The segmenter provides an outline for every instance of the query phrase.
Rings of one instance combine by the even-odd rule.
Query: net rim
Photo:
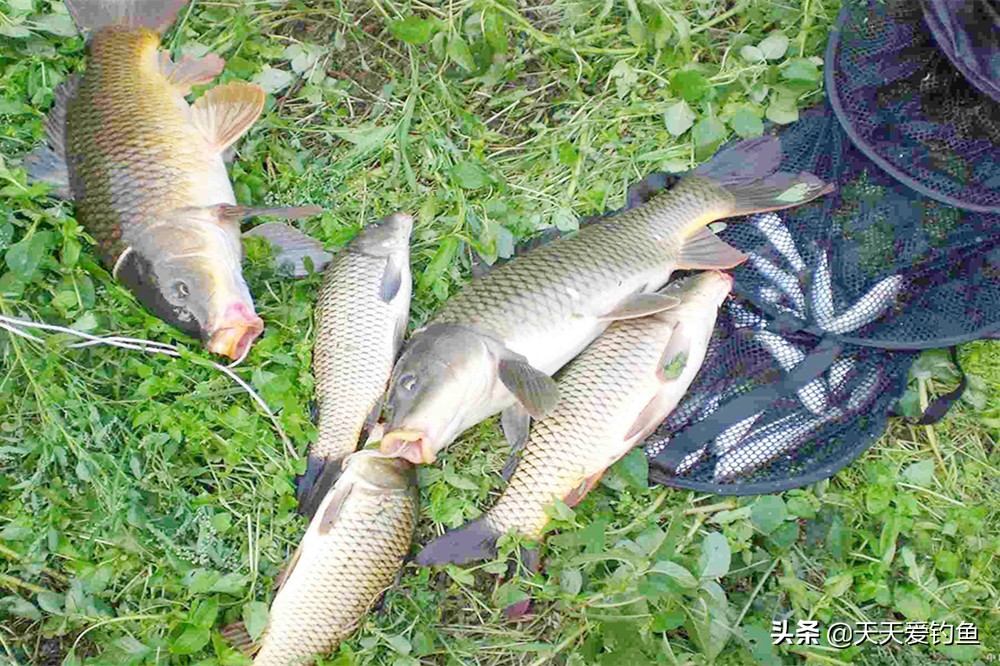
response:
[[[852,143],[883,171],[902,184],[920,194],[952,206],[975,212],[1000,214],[1000,204],[993,206],[972,203],[957,197],[939,191],[926,185],[914,176],[889,161],[878,151],[874,145],[864,140],[855,129],[852,117],[844,105],[837,82],[836,74],[840,71],[838,66],[840,49],[845,30],[849,26],[850,6],[846,3],[841,9],[835,25],[830,34],[824,58],[824,80],[828,99],[838,121]],[[923,119],[928,123],[937,124],[927,119]]]

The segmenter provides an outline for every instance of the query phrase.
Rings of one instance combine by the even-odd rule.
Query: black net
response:
[[[800,486],[828,477],[862,453],[883,431],[895,401],[904,389],[909,365],[919,349],[947,346],[982,337],[1000,328],[1000,239],[994,230],[1000,217],[954,208],[921,196],[890,177],[850,142],[829,106],[810,111],[782,132],[783,171],[809,170],[839,186],[835,192],[812,203],[790,210],[729,220],[719,236],[750,256],[735,272],[734,297],[725,305],[703,367],[683,402],[646,442],[654,481],[719,494],[761,494]]]
[[[827,90],[833,106],[855,143],[891,175],[927,196],[947,204],[984,212],[1000,212],[1000,103],[971,85],[939,48],[925,20],[921,4],[912,0],[846,0],[826,57]]]

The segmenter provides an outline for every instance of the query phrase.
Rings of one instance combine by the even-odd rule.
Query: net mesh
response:
[[[826,60],[827,89],[834,107],[855,143],[897,179],[926,195],[951,205],[982,211],[1000,212],[1000,103],[970,84],[937,45],[925,20],[920,3],[909,0],[847,0],[842,9],[838,31],[831,38]]]
[[[759,494],[797,487],[828,477],[862,453],[883,431],[896,399],[904,390],[909,365],[918,349],[946,346],[985,336],[1000,327],[1000,239],[994,231],[1000,217],[951,207],[919,195],[892,178],[853,145],[828,105],[806,113],[782,132],[783,171],[807,170],[839,185],[837,191],[812,203],[789,210],[729,220],[719,237],[748,254],[748,262],[734,270],[734,297],[723,307],[706,361],[683,402],[646,442],[653,480],[669,485],[722,494]],[[812,362],[819,370],[791,380]]]

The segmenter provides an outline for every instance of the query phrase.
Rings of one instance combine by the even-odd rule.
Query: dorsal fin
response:
[[[146,28],[162,33],[175,22],[182,8],[187,5],[188,0],[65,0],[65,4],[78,29],[95,31],[107,26],[115,25]]]
[[[245,82],[231,82],[209,90],[195,102],[191,109],[191,120],[211,146],[221,153],[247,132],[260,116],[264,106],[266,94],[260,86]]]
[[[167,51],[160,51],[158,65],[161,73],[168,81],[173,86],[184,96],[188,95],[194,85],[203,85],[211,82],[222,72],[225,66],[225,60],[213,53],[209,53],[202,57],[184,56],[179,62],[175,62]]]

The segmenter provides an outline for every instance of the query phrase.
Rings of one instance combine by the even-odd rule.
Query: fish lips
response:
[[[436,461],[436,452],[425,432],[421,430],[400,428],[388,432],[382,439],[380,446],[380,452],[385,456],[402,458],[414,464],[430,464]]]

